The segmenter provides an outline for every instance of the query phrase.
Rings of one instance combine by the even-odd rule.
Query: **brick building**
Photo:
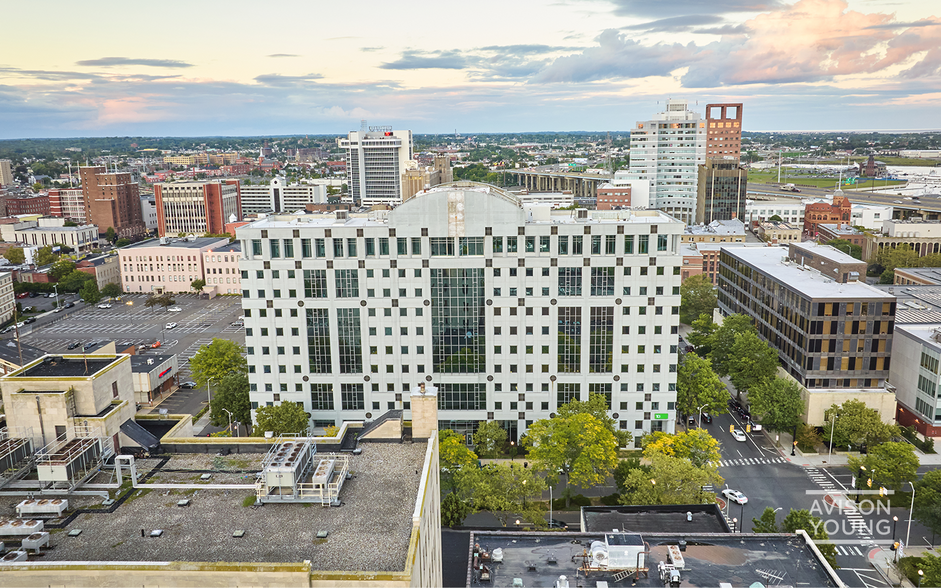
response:
[[[618,185],[607,183],[597,188],[596,210],[610,210],[616,208],[627,208],[631,207],[632,188],[628,185]]]
[[[824,202],[809,203],[805,206],[804,221],[804,232],[816,237],[818,233],[818,224],[841,224],[850,225],[852,217],[852,204],[843,194],[841,190],[837,190],[833,198],[832,204]]]
[[[32,214],[47,215],[50,213],[50,200],[48,194],[36,194],[16,197],[6,198],[6,213],[9,216],[26,215]]]
[[[237,180],[213,181],[179,182],[156,184],[154,188],[158,235],[162,237],[167,235],[190,234],[202,235],[207,233],[220,234],[225,233],[225,225],[234,215],[236,222],[242,216],[240,186]]]
[[[129,173],[106,173],[106,168],[102,166],[80,167],[80,175],[87,221],[96,226],[103,235],[109,227],[113,228],[119,237],[131,238],[146,234],[147,230],[142,217],[138,183],[133,182]]]

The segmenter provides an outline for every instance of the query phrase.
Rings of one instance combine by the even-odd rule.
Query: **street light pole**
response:
[[[858,476],[856,482],[856,488],[857,492],[856,497],[856,502],[859,503],[860,501],[860,491],[862,483],[862,476],[864,471],[866,471],[866,467],[864,465],[860,465]]]
[[[549,489],[550,497],[549,512],[550,516],[549,519],[550,525],[551,525],[553,517],[553,492],[551,483],[550,482]]]
[[[828,450],[828,458],[827,463],[831,463],[832,454],[833,438],[835,427],[835,421],[838,415],[834,412],[833,418],[831,424],[831,429],[830,442]]]
[[[698,408],[699,415],[698,426],[698,427],[702,429],[701,424],[702,412],[703,408],[707,407],[708,405],[709,404],[705,404]]]
[[[796,437],[797,433],[798,424],[799,423],[795,422],[793,434],[792,439],[792,447],[791,456],[795,456],[796,455],[795,450],[796,452],[797,441]]]
[[[905,546],[908,547],[910,536],[911,524],[913,516],[913,510],[915,495],[915,490],[914,485],[911,481],[907,482],[911,485],[912,489],[912,497],[910,509],[910,514],[908,522],[908,526],[907,530]]]
[[[210,385],[213,378],[215,377],[209,377],[207,381],[207,405],[211,405],[211,389]]]
[[[228,430],[231,436],[232,417],[232,413],[228,410],[224,408],[221,409],[228,414],[229,423],[228,426]]]
[[[55,297],[54,300],[55,302],[54,307],[57,308],[59,307],[57,288],[57,284],[54,284]]]

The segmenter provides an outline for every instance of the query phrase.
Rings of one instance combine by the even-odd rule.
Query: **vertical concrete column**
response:
[[[410,396],[412,419],[412,439],[426,439],[431,437],[431,432],[438,430],[437,387],[433,386],[426,386],[425,383],[421,383],[416,387],[412,389]]]

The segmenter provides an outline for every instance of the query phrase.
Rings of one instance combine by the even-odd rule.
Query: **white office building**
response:
[[[338,138],[338,145],[347,152],[347,172],[349,191],[355,204],[366,206],[381,205],[395,205],[403,201],[402,178],[407,169],[407,164],[412,158],[412,132],[405,130],[394,130],[390,127],[380,126],[366,127],[365,120],[361,131],[350,131],[347,138]]]
[[[387,214],[272,215],[237,229],[243,252],[241,267],[251,401],[254,408],[286,401],[302,403],[317,426],[373,418],[391,409],[404,409],[409,419],[409,390],[421,381],[437,387],[440,427],[472,432],[479,421],[496,420],[515,438],[534,421],[554,414],[560,405],[596,392],[607,396],[611,413],[621,427],[637,437],[652,430],[674,431],[682,223],[658,211],[553,211],[547,206],[529,206],[495,186],[457,181],[421,192]]]
[[[706,123],[699,113],[690,111],[686,100],[669,99],[666,105],[666,110],[656,114],[652,120],[639,122],[631,132],[630,153],[630,167],[625,179],[645,180],[649,186],[649,206],[663,211],[687,223],[694,222],[697,202],[698,166],[705,163],[707,144],[707,134]]]
[[[307,204],[327,204],[328,187],[336,187],[338,195],[343,182],[337,179],[328,179],[312,180],[308,183],[298,184],[288,184],[285,177],[279,176],[272,179],[268,184],[251,185],[241,184],[241,200],[243,217],[251,214],[273,212],[291,212],[304,211]]]

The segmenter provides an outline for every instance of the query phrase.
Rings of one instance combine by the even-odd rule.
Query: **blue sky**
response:
[[[744,101],[744,130],[941,129],[941,8],[935,2],[856,0],[573,0],[416,4],[369,0],[331,4],[294,0],[268,5],[240,0],[166,0],[155,5],[104,0],[93,7],[54,0],[6,5],[0,49],[0,138],[130,135],[184,136],[342,133],[358,128],[361,119],[424,133],[604,130],[626,130],[661,109],[665,98],[684,98],[701,107],[710,102]]]

